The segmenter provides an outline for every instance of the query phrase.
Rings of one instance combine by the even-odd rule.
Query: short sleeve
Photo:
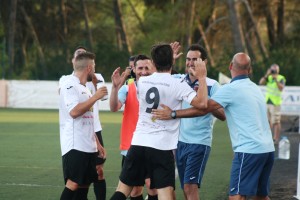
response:
[[[62,89],[62,91],[61,95],[62,95],[64,99],[65,105],[69,113],[79,102],[79,98],[77,90],[75,86],[71,84],[65,84]]]
[[[211,91],[210,95],[211,93],[210,97],[211,96],[216,93],[219,88],[220,88],[220,84],[217,82],[215,82],[212,87],[211,90]]]
[[[183,100],[190,104],[194,98],[197,94],[185,81],[181,81],[180,80],[178,89],[177,94],[178,94],[177,99],[179,100]]]
[[[59,88],[63,87],[62,86],[67,80],[70,75],[63,75],[59,80]]]
[[[123,106],[125,104],[127,96],[128,90],[128,85],[124,85],[119,89],[118,93],[118,97],[119,101],[122,103]]]
[[[234,90],[230,90],[230,84],[226,84],[228,85],[224,85],[217,90],[212,96],[211,99],[215,101],[220,104],[224,108],[230,104],[231,104],[233,97],[234,96],[231,91],[235,91]]]
[[[105,82],[105,81],[102,75],[98,73],[95,73],[95,75],[97,79],[98,80],[103,82],[104,84]]]

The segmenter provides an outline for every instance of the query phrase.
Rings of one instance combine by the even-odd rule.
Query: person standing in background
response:
[[[98,176],[98,179],[93,183],[94,187],[94,191],[96,198],[96,200],[105,200],[106,198],[106,182],[104,176],[104,169],[103,169],[106,158],[103,158],[98,156],[96,159],[96,168]],[[98,99],[93,106],[94,124],[94,130],[97,137],[101,145],[104,147],[104,144],[102,136],[102,128],[100,119],[99,114],[99,101]],[[86,87],[90,90],[92,95],[94,95],[95,94],[97,90],[97,86],[95,85],[100,82],[104,84],[105,83],[104,79],[102,75],[98,73],[94,73],[94,75],[92,79],[92,81],[86,83]]]
[[[132,83],[133,82],[136,80],[136,73],[134,71],[134,63],[136,56],[130,56],[129,61],[129,66],[126,68],[125,72],[127,76],[126,84]]]
[[[282,94],[286,81],[285,77],[284,76],[279,74],[279,65],[275,64],[272,64],[270,68],[267,71],[265,75],[260,79],[259,84],[262,85],[266,85],[266,94],[265,96],[267,105],[268,113],[268,117],[271,129],[272,131],[273,129],[273,139],[275,144],[278,144],[280,138],[281,128],[281,114]]]

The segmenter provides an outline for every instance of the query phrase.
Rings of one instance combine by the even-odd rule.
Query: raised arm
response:
[[[112,112],[116,112],[117,111],[122,107],[122,103],[119,101],[118,96],[118,91],[123,84],[125,83],[126,79],[126,74],[124,71],[121,76],[120,73],[120,67],[118,67],[113,73],[111,77],[112,81],[112,88],[110,98],[110,109]]]
[[[268,69],[265,75],[260,79],[259,84],[260,85],[265,85],[267,81],[268,76],[271,74],[271,70],[269,69]]]
[[[181,52],[180,53],[181,45],[179,44],[180,43],[176,41],[172,43],[170,43],[170,45],[173,51],[173,56],[174,64],[178,58],[184,54]]]
[[[197,77],[199,83],[199,87],[197,92],[197,96],[192,100],[191,105],[199,109],[205,109],[207,108],[208,94],[206,79],[207,72],[206,67],[205,61],[201,61],[203,60],[200,58],[198,58],[194,63],[195,67],[194,69],[192,68],[190,69],[194,75],[195,76]]]

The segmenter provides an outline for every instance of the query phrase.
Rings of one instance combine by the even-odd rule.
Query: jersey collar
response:
[[[191,80],[189,76],[189,74],[186,74],[185,78],[184,78],[188,84],[189,85],[193,88],[196,84],[198,81],[198,79],[196,79],[193,83]]]
[[[244,79],[249,78],[248,75],[240,75],[236,76],[236,77],[232,79],[230,83],[235,82],[233,81]]]

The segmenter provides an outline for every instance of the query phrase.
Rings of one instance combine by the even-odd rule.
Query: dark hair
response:
[[[168,71],[172,68],[173,62],[173,51],[170,45],[168,44],[158,44],[151,47],[151,56],[157,70],[162,72],[164,71]]]
[[[172,69],[171,74],[171,75],[175,74],[179,74],[176,70]]]
[[[136,57],[135,54],[134,56],[130,56],[129,59],[129,61],[134,61]]]
[[[134,66],[136,66],[137,61],[142,60],[149,60],[151,59],[147,56],[142,54],[138,54],[140,55],[135,56],[134,62]]]
[[[83,49],[87,51],[87,50],[88,49],[83,46],[77,46],[74,51],[75,52],[79,49]]]
[[[201,56],[200,56],[202,60],[206,60],[207,58],[207,53],[205,49],[201,45],[197,44],[192,44],[188,49],[188,51],[199,51],[201,54]]]
[[[89,59],[94,60],[95,58],[95,54],[90,52],[82,52],[84,53],[80,53],[80,54],[76,56],[75,61],[77,61],[85,59]]]

